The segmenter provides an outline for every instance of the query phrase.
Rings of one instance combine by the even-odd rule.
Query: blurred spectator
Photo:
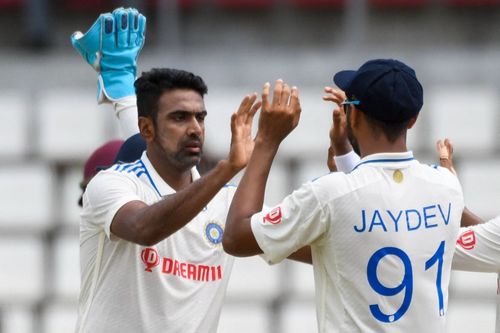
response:
[[[118,152],[122,146],[124,140],[113,140],[107,142],[96,149],[90,156],[85,163],[83,175],[83,179],[80,183],[80,187],[83,193],[91,179],[101,170],[105,169],[114,164],[114,162]],[[82,195],[77,203],[82,207]]]
[[[135,134],[124,141],[122,140],[113,140],[109,141],[98,148],[92,153],[86,162],[84,168],[84,177],[80,184],[83,193],[91,179],[101,170],[107,169],[114,164],[121,163],[128,163],[133,162],[139,159],[146,148],[145,140],[139,134]],[[82,195],[78,203],[82,208]]]

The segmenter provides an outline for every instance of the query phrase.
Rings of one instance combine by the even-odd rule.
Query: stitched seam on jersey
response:
[[[321,215],[325,216],[326,215],[325,210],[325,206],[327,205],[321,205],[321,201],[319,199],[313,186],[312,187],[312,183],[309,184],[312,193],[317,202],[317,206],[318,205],[321,212]],[[323,238],[328,236],[329,234],[329,224],[326,225],[325,232],[319,237]],[[310,217],[311,216],[306,217],[309,219]],[[317,239],[313,240],[315,241],[319,240]]]
[[[104,251],[105,232],[103,231],[99,233],[98,243],[95,262],[93,275],[90,288],[88,301],[86,310],[85,309],[81,319],[79,328],[78,333],[83,332],[85,326],[88,322],[87,318],[91,307],[95,297],[95,293],[97,286],[97,281],[99,278],[101,267],[103,251]]]
[[[355,166],[351,172],[355,170],[360,166],[365,164],[374,163],[395,163],[408,162],[416,159],[413,157],[410,158],[400,159],[386,159],[372,160],[364,161]]]

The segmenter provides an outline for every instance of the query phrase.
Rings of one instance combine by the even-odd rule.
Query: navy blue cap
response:
[[[423,105],[423,89],[417,78],[414,70],[405,64],[399,61],[391,59],[378,59],[368,61],[357,70],[346,70],[336,73],[333,79],[334,83],[341,89],[345,91],[346,95],[349,100],[358,100],[360,103],[355,107],[375,119],[389,123],[400,123],[406,121],[415,116],[419,113]]]
[[[133,162],[141,158],[143,151],[146,150],[146,142],[139,133],[128,138],[121,146],[116,156],[114,163],[128,163]]]

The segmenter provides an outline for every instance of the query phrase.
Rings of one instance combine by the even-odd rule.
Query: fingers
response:
[[[273,97],[272,104],[275,105],[280,105],[281,99],[282,96],[281,96],[283,89],[283,80],[279,79],[278,79],[275,84],[274,90],[273,93]]]
[[[144,42],[146,31],[146,18],[144,15],[140,14],[139,13],[138,20],[138,37],[136,41],[136,45],[139,46],[143,44]]]
[[[102,45],[99,47],[102,49],[113,49],[116,47],[115,28],[115,22],[113,14],[109,13],[106,13],[101,15],[101,21],[104,27],[104,29],[102,29],[103,33],[101,37],[101,39]]]
[[[108,49],[116,47],[121,48],[125,48],[131,46],[139,46],[143,44],[145,35],[146,18],[135,9],[133,8],[126,8],[121,7],[116,9],[111,13],[101,14],[101,21],[104,26],[102,40],[103,44],[103,48]]]
[[[263,88],[262,99],[262,107],[266,112],[272,107],[270,106],[286,109],[284,108],[289,108],[300,113],[300,107],[299,92],[298,88],[294,85],[291,89],[288,84],[284,83],[282,79],[278,79],[275,86],[273,90],[273,95],[271,105],[268,99],[270,99],[269,95],[271,87],[269,82],[265,83]]]
[[[247,122],[249,122],[251,123],[256,113],[260,108],[263,102],[259,101],[253,105],[248,114],[248,117]]]
[[[250,97],[249,95],[246,95],[241,102],[237,112],[236,114],[242,114],[245,109],[249,103]]]
[[[289,88],[288,84],[284,83],[283,86],[283,87],[280,100],[280,105],[289,105],[289,101],[291,92],[290,86]]]
[[[79,31],[73,33],[71,37],[71,42],[73,46],[90,65],[97,69],[98,61],[96,66],[96,55],[100,48],[101,44],[101,33],[102,25],[104,22],[102,19],[103,14],[99,16],[99,17],[88,30],[84,35]]]
[[[294,110],[298,108],[300,109],[299,90],[298,89],[296,86],[293,86],[291,90],[290,107]],[[300,112],[302,110],[299,110],[299,111]]]
[[[249,111],[251,107],[254,103],[257,97],[255,93],[254,94],[248,95],[245,96],[240,104],[239,108],[237,112],[238,114],[242,114]]]
[[[438,139],[436,146],[438,154],[440,160],[448,160],[449,158],[449,152],[447,147],[444,142],[445,141],[439,140]]]
[[[453,145],[451,141],[447,137],[444,141],[444,143],[448,150],[450,157],[452,157],[453,153]]]
[[[237,129],[236,122],[237,118],[238,118],[236,113],[233,113],[231,116],[230,125],[232,134],[236,133],[236,127]],[[233,137],[232,135],[232,139],[233,141]]]
[[[324,90],[327,94],[328,95],[323,96],[323,100],[333,102],[339,105],[344,101],[345,101],[346,97],[345,93],[341,90],[332,88],[333,87],[325,87]]]
[[[453,165],[453,161],[452,157],[453,151],[453,146],[450,140],[448,139],[443,140],[445,141],[439,140],[438,140],[436,144],[436,148],[438,153],[440,166],[449,169],[453,174],[457,175]]]
[[[334,109],[333,112],[333,120],[334,126],[340,126],[342,122],[344,113],[339,109]]]
[[[137,37],[138,39],[139,21],[139,14],[137,10],[132,8],[128,8],[129,13],[128,15],[129,23],[128,21],[129,31],[129,44],[132,45],[136,45]]]
[[[116,42],[118,47],[123,48],[128,46],[129,33],[128,29],[129,25],[128,11],[122,8],[115,9],[113,12],[116,28]]]
[[[238,111],[235,113],[236,117],[236,121],[246,124],[251,124],[256,113],[260,108],[262,104],[259,100],[256,103],[257,95],[258,94],[254,93],[253,94],[245,96],[240,104]]]
[[[264,85],[262,95],[262,106],[266,111],[269,107],[269,100],[270,86],[271,86],[269,82],[266,82]]]

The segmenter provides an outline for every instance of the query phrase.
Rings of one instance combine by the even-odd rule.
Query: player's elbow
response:
[[[226,229],[223,235],[222,243],[224,251],[229,254],[235,256],[237,256],[238,248],[238,243],[235,239],[234,235],[232,233],[228,233]]]
[[[156,237],[150,236],[144,236],[137,239],[136,244],[147,247],[151,247],[159,243],[161,240]]]
[[[224,233],[222,241],[223,248],[225,252],[231,255],[239,257],[244,256],[243,246],[244,242],[242,238],[242,234],[235,228],[229,228]]]
[[[251,242],[250,239],[254,239],[253,234],[252,234],[249,221],[246,219],[242,219],[240,220],[236,219],[231,222],[231,218],[228,218],[228,224],[226,224],[226,229],[223,235],[222,243],[224,251],[229,254],[235,256],[239,257],[243,257],[250,256],[255,254],[253,250],[255,241]]]

